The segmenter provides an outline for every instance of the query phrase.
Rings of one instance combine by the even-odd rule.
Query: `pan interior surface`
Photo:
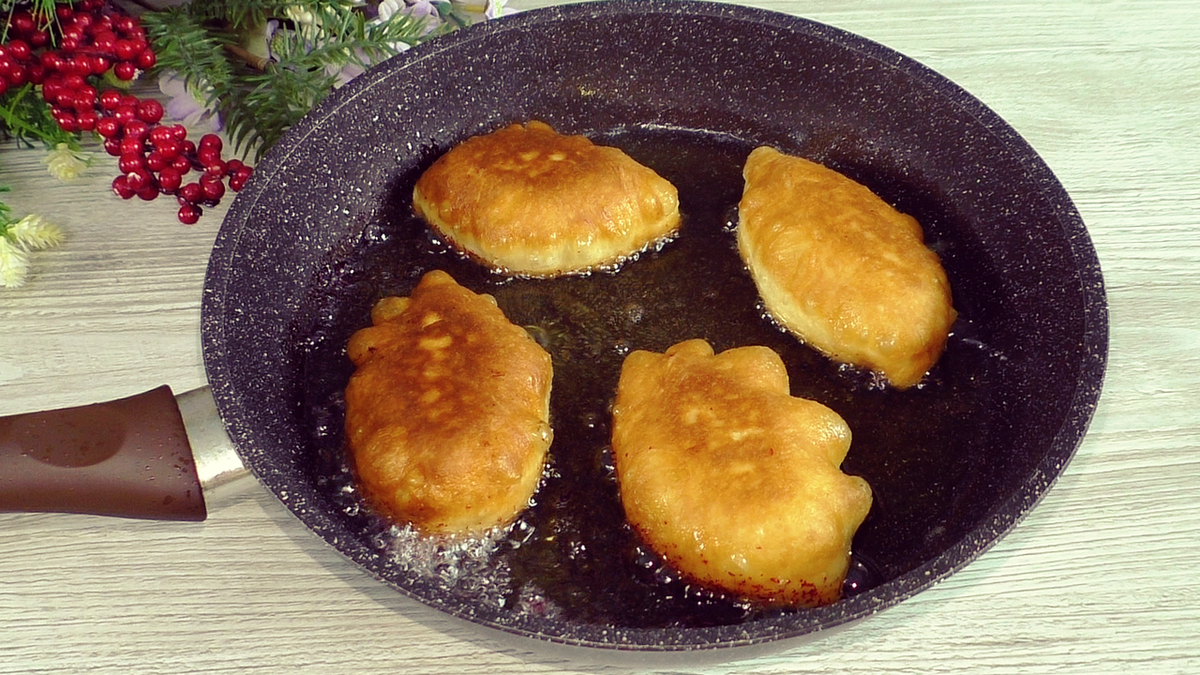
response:
[[[324,101],[273,149],[233,205],[213,249],[203,305],[205,363],[222,416],[248,467],[310,528],[362,568],[405,593],[454,615],[509,632],[573,645],[632,650],[674,650],[751,645],[826,629],[897,603],[965,565],[1010,529],[1046,491],[1078,447],[1099,395],[1107,349],[1107,319],[1101,273],[1085,229],[1065,192],[1035,153],[995,114],[947,80],[882,46],[819,24],[760,10],[698,2],[606,2],[533,11],[440,37],[370,71]],[[720,350],[748,344],[770,345],[785,359],[795,395],[818,400],[845,417],[855,437],[843,470],[867,478],[876,502],[855,540],[853,565],[843,601],[816,609],[767,609],[694,587],[645,549],[624,521],[608,453],[609,409],[623,356],[633,349],[657,350],[699,336]],[[352,369],[344,348],[350,334],[369,323],[369,307],[384,295],[406,295],[430,269],[443,269],[474,291],[491,293],[512,321],[528,327],[555,359],[552,460],[532,506],[509,532],[485,542],[435,547],[373,516],[357,495],[342,445],[343,389]],[[761,144],[808,157],[847,174],[919,221],[947,270],[960,318],[946,352],[923,386],[902,392],[878,387],[868,375],[836,366],[765,319],[753,284],[738,257],[732,233],[745,155]],[[679,187],[684,223],[679,238],[612,271],[552,280],[513,279],[496,274],[448,249],[411,213],[412,184],[433,160],[465,138],[530,118],[622,148]]]

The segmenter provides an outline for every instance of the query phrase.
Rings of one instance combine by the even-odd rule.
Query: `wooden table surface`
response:
[[[672,673],[1200,673],[1200,210],[1200,4],[1190,0],[1009,1],[981,0],[761,0],[749,4],[823,21],[887,45],[943,73],[997,111],[1037,149],[1071,194],[1093,238],[1106,278],[1111,324],[1111,347],[1105,389],[1091,428],[1071,465],[1041,504],[995,548],[945,582],[871,618],[805,642],[781,644],[771,653],[731,662],[657,664],[652,669]],[[159,523],[56,514],[0,514],[0,673],[625,673],[636,667],[595,662],[585,655],[544,650],[534,643],[501,639],[398,596],[342,560],[250,479],[219,503],[204,524]],[[46,174],[42,150],[0,148],[0,181],[14,188],[5,198],[18,213],[36,211],[59,223],[69,236],[64,246],[34,255],[30,282],[20,290],[0,289],[0,415],[113,399],[167,383],[181,392],[205,383],[199,339],[200,293],[208,253],[224,212],[217,207],[191,228],[175,222],[173,200],[125,203],[110,195],[111,160],[101,152],[88,176],[68,184]],[[513,0],[520,9],[543,3]]]

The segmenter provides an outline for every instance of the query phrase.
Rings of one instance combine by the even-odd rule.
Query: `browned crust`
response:
[[[510,273],[534,276],[549,276],[586,271],[614,264],[673,234],[680,225],[677,190],[670,183],[617,148],[598,146],[585,137],[561,135],[542,122],[532,121],[524,125],[515,124],[492,133],[468,139],[441,157],[419,178],[414,190],[414,208],[434,229],[457,246],[488,264]]]

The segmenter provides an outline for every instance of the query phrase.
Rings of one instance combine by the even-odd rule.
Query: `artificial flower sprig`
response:
[[[29,255],[31,251],[55,246],[62,242],[63,234],[59,228],[35,214],[14,220],[11,214],[11,210],[6,204],[0,203],[0,287],[16,288],[22,286],[27,279],[29,268]]]

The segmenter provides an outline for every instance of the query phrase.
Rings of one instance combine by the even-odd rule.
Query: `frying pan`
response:
[[[472,27],[415,48],[369,71],[323,101],[266,156],[232,205],[213,248],[202,300],[204,358],[216,407],[242,462],[313,532],[381,582],[442,611],[499,631],[557,643],[622,651],[663,652],[761,644],[839,626],[900,602],[966,565],[1012,528],[1051,486],[1079,445],[1100,394],[1107,352],[1107,314],[1101,270],[1086,231],[1067,194],[1037,154],[1000,118],[949,80],[884,47],[828,26],[767,11],[703,2],[617,1],[545,8]],[[843,470],[868,478],[877,498],[858,535],[843,600],[817,609],[762,608],[692,586],[644,547],[623,520],[608,451],[608,413],[622,357],[634,348],[658,350],[697,336],[719,349],[762,343],[776,349],[788,365],[793,394],[819,400],[843,415],[855,436]],[[554,447],[534,503],[510,531],[484,541],[436,545],[375,516],[359,497],[342,446],[343,387],[351,371],[343,346],[381,296],[408,293],[423,273],[436,267],[475,291],[492,293],[511,320],[528,328],[554,356]],[[944,356],[921,386],[902,392],[882,387],[867,374],[839,367],[780,330],[765,317],[731,237],[745,156],[757,145],[771,145],[842,171],[919,220],[947,270],[960,316]],[[455,253],[411,214],[411,190],[417,176],[440,154],[471,136],[531,118],[620,147],[679,186],[685,223],[678,239],[613,271],[553,280],[514,279],[497,274]]]

